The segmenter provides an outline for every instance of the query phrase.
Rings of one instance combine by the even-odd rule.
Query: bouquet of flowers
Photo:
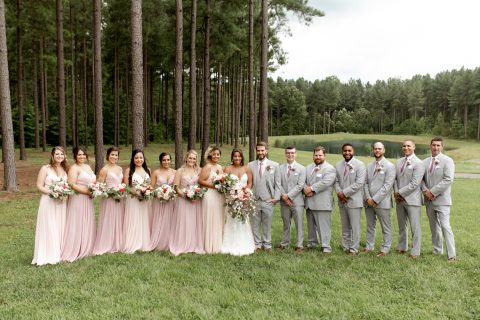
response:
[[[142,183],[137,183],[133,185],[133,190],[135,194],[140,201],[145,200],[151,200],[154,196],[154,191],[153,187],[151,187],[149,179],[144,179],[146,180]]]
[[[239,183],[238,183],[232,187],[226,195],[226,206],[228,207],[228,211],[232,218],[238,219],[244,222],[252,215],[256,214],[256,210],[253,192],[245,186],[243,186]]]
[[[176,196],[176,192],[174,188],[168,184],[164,184],[154,190],[154,197],[158,199],[162,202],[167,202],[175,198]]]
[[[118,202],[122,199],[126,197],[129,191],[129,188],[123,183],[116,185],[107,189],[107,192],[108,196]]]
[[[225,174],[216,175],[213,181],[214,183],[215,189],[219,192],[225,195],[228,193],[231,188],[239,182],[239,178],[232,174],[227,174],[223,173]]]
[[[207,188],[200,187],[198,184],[195,184],[183,189],[184,197],[190,200],[194,200],[201,199],[203,198],[205,193],[207,192]]]
[[[67,199],[69,195],[73,195],[75,193],[73,189],[68,185],[67,181],[61,178],[59,180],[55,181],[47,187],[50,190],[49,197],[54,199],[56,200],[63,201]]]
[[[95,182],[94,183],[90,183],[88,186],[88,189],[91,194],[91,198],[95,198],[99,197],[106,198],[108,197],[107,188],[105,183]]]

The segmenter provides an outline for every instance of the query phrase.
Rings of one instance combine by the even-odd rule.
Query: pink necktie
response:
[[[433,169],[435,161],[435,157],[432,157],[431,159],[431,163],[429,169],[429,173],[431,173]]]
[[[346,162],[345,164],[343,176],[345,177],[347,175],[348,171],[348,165]]]
[[[292,171],[292,166],[290,165],[289,164],[288,169],[287,177],[290,177],[291,169]]]
[[[402,164],[401,168],[401,172],[403,172],[406,164],[407,162],[407,158],[406,156]]]
[[[380,168],[380,164],[377,160],[376,162],[374,176],[375,176],[377,175]]]
[[[259,162],[259,172],[258,170],[259,177],[262,177],[262,168],[263,162]]]

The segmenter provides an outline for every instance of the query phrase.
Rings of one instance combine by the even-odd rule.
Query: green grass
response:
[[[477,222],[480,205],[476,200],[480,191],[479,181],[475,179],[456,179],[453,188],[452,226],[455,234],[459,261],[448,264],[445,256],[434,256],[431,252],[431,237],[424,208],[422,212],[422,255],[416,262],[393,252],[384,258],[378,258],[373,254],[350,257],[342,253],[340,245],[340,225],[338,209],[333,212],[332,239],[333,255],[327,256],[317,251],[306,251],[299,255],[289,249],[283,252],[260,253],[245,257],[187,254],[176,258],[167,253],[110,254],[52,266],[36,267],[30,265],[33,254],[34,233],[39,195],[33,188],[25,188],[12,199],[2,192],[0,210],[0,319],[62,319],[67,318],[100,319],[124,318],[183,319],[317,319],[480,319],[480,271],[478,243],[480,228]],[[160,151],[173,151],[172,145],[152,145],[145,151],[151,167],[159,166],[156,159]],[[275,212],[273,230],[274,245],[280,242],[282,225],[278,205]],[[39,165],[48,158],[46,154],[29,152],[28,164]],[[398,232],[395,211],[391,210],[394,234],[393,247],[397,244]],[[283,150],[271,148],[272,159],[283,163]],[[477,144],[466,144],[458,147],[474,155],[478,153]],[[298,161],[305,164],[311,161],[310,152],[299,152]],[[123,166],[128,162],[129,149],[123,149],[121,155]],[[227,162],[231,148],[225,146],[222,162]],[[362,247],[365,240],[365,220],[362,212]],[[327,155],[332,164],[341,159],[340,155]],[[381,240],[381,233],[377,225],[377,250]]]

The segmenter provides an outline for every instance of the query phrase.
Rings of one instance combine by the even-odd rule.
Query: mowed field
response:
[[[333,212],[332,237],[333,255],[325,255],[316,250],[296,254],[293,250],[256,253],[246,257],[188,254],[176,257],[164,252],[152,252],[131,254],[112,254],[88,258],[72,263],[63,263],[53,266],[35,267],[30,265],[33,253],[35,223],[39,196],[34,186],[39,166],[47,161],[49,154],[28,150],[29,160],[18,163],[21,192],[14,194],[0,192],[0,319],[113,319],[173,319],[377,319],[480,319],[480,263],[478,245],[480,230],[478,222],[480,183],[478,179],[456,179],[453,186],[452,226],[455,234],[458,258],[456,263],[447,263],[446,256],[433,256],[427,217],[422,210],[422,255],[418,260],[412,261],[394,252],[382,258],[366,253],[352,258],[342,252],[340,244],[340,225],[338,209]],[[446,153],[456,160],[457,172],[480,173],[480,148],[478,143],[447,140],[446,145],[456,144],[457,148]],[[158,167],[158,154],[162,151],[173,151],[173,145],[150,145],[146,151],[149,167]],[[274,245],[280,241],[282,226],[278,205],[274,215],[273,235]],[[271,158],[279,162],[284,162],[283,149],[270,148]],[[298,161],[303,164],[311,162],[311,152],[298,152]],[[394,234],[393,245],[397,244],[398,232],[395,211],[391,210]],[[399,141],[405,138],[399,136],[366,136],[373,139]],[[129,162],[130,148],[125,148],[120,155],[124,166]],[[226,145],[223,149],[222,162],[227,164],[231,147]],[[331,154],[326,157],[333,164],[341,159],[340,155]],[[362,247],[365,239],[365,219],[362,212]],[[429,137],[415,137],[416,142],[429,144]],[[345,135],[329,135],[327,139],[345,139]],[[377,229],[377,250],[381,239],[381,231]],[[361,161],[370,162],[372,158],[360,157]],[[367,135],[351,135],[356,138]]]

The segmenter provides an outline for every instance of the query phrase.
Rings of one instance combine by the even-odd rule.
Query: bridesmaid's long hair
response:
[[[110,154],[110,153],[116,151],[120,156],[120,151],[118,147],[116,146],[112,146],[108,148],[106,154],[106,159],[108,162]]]
[[[221,152],[220,148],[214,145],[212,145],[207,148],[204,154],[204,158],[207,162],[211,162],[212,158],[212,154],[213,152],[218,150],[221,156]]]
[[[64,156],[64,160],[60,163],[60,166],[65,170],[63,171],[68,172],[69,167],[67,159],[67,155],[63,147],[59,146],[54,146],[56,147],[52,148],[51,155],[50,163],[49,163],[52,168],[55,164],[54,155],[57,150],[62,152]]]
[[[129,173],[129,186],[133,185],[132,184],[132,178],[133,174],[135,171],[135,166],[134,159],[136,154],[141,152],[144,158],[144,161],[142,165],[143,168],[148,174],[150,177],[150,171],[147,165],[145,155],[143,151],[144,150],[137,149],[133,149],[131,159],[129,167],[130,168]]]
[[[233,166],[233,158],[235,153],[239,153],[242,159],[240,163],[242,167],[243,165],[244,167],[244,156],[242,150],[237,148],[235,148],[232,150],[231,157],[231,163]]]
[[[77,157],[79,152],[82,151],[85,155],[88,163],[89,160],[88,155],[86,151],[86,148],[81,146],[76,146],[73,150],[73,154],[74,162],[77,163]]]

